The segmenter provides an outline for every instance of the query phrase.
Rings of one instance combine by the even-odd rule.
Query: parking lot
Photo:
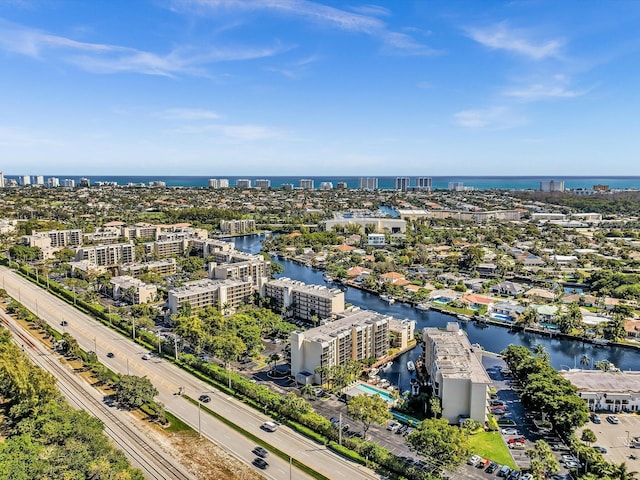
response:
[[[629,466],[631,471],[640,471],[640,460],[633,460],[628,457],[633,454],[640,458],[640,449],[633,449],[629,447],[634,437],[640,436],[640,415],[628,413],[618,413],[614,415],[619,419],[619,424],[612,424],[606,420],[608,413],[600,413],[601,423],[597,425],[590,420],[584,427],[578,430],[577,437],[580,438],[583,428],[590,428],[596,435],[597,440],[593,445],[604,447],[608,452],[603,456],[610,462],[617,464],[624,462]]]

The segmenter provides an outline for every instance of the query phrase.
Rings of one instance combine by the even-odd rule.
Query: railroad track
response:
[[[69,401],[78,407],[103,420],[105,432],[126,455],[143,470],[145,477],[151,480],[164,480],[168,479],[183,480],[193,480],[194,477],[184,472],[161,452],[157,450],[154,444],[147,438],[133,427],[120,419],[112,410],[90,394],[79,384],[80,380],[66,368],[60,364],[58,358],[47,353],[43,353],[28,335],[23,332],[19,327],[4,318],[0,318],[0,322],[11,332],[25,351],[25,346],[33,352],[26,351],[35,364],[52,373],[58,378],[65,379],[65,382],[58,382],[58,387]]]

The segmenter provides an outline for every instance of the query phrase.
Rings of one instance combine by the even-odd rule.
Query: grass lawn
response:
[[[511,456],[508,448],[502,439],[499,432],[482,432],[471,436],[470,437],[470,449],[473,454],[477,454],[492,461],[515,468],[515,464]]]

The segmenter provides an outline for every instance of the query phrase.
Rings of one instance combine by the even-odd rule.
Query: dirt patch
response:
[[[264,477],[248,465],[239,460],[214,443],[194,435],[178,435],[165,432],[162,427],[144,422],[138,424],[146,434],[153,438],[156,443],[166,452],[175,458],[193,475],[199,480],[264,480]]]

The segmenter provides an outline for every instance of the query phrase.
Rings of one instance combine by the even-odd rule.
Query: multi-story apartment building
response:
[[[268,179],[256,179],[255,182],[255,188],[264,189],[269,189],[271,186],[271,181]]]
[[[90,179],[85,177],[81,177],[80,180],[79,185],[82,187],[90,187],[91,183]]]
[[[122,266],[118,268],[120,275],[129,275],[137,278],[144,273],[151,272],[163,276],[171,275],[177,272],[177,263],[175,258],[167,258],[161,260],[150,262],[140,263]]]
[[[410,184],[410,178],[408,177],[396,177],[394,181],[394,190],[402,191],[406,191],[409,190]]]
[[[322,383],[322,376],[314,372],[317,367],[343,365],[350,361],[360,361],[372,358],[378,359],[387,355],[389,344],[389,317],[373,311],[358,311],[345,317],[308,330],[304,332],[298,331],[290,333],[291,343],[291,372],[300,383],[306,383],[310,380],[316,383]]]
[[[449,182],[448,185],[448,190],[451,191],[463,191],[465,190],[464,183],[462,182]]]
[[[374,177],[361,177],[363,178],[359,178],[358,188],[361,190],[371,191],[378,190],[378,178]]]
[[[299,188],[305,190],[312,190],[315,188],[314,185],[314,180],[310,179],[300,179],[299,182]]]
[[[339,289],[330,289],[324,286],[316,285],[308,285],[302,282],[283,277],[265,284],[262,296],[272,298],[272,307],[287,309],[290,315],[297,318],[309,321],[315,318],[319,320],[330,318],[344,311],[344,292]]]
[[[294,185],[291,183],[282,183],[281,185],[281,189],[284,190],[292,190],[294,189]]]
[[[442,412],[442,417],[447,419],[451,424],[458,424],[468,417],[484,424],[487,418],[490,379],[482,364],[482,348],[478,346],[472,346],[466,336],[457,323],[452,322],[447,325],[446,331],[435,328],[427,328],[423,329],[424,353],[424,364],[433,386],[433,394],[441,400]]]
[[[99,266],[116,266],[127,263],[131,263],[135,261],[135,245],[132,242],[116,244],[90,246],[82,247],[77,249],[75,259],[78,261],[83,260],[87,260]]]
[[[331,182],[321,182],[319,188],[321,190],[332,190],[333,188],[333,183]]]
[[[391,317],[389,320],[389,328],[391,347],[401,349],[401,350],[406,349],[410,341],[414,340],[414,337],[416,322],[413,320],[404,319],[402,320]]]
[[[0,188],[4,188],[6,185],[4,176],[2,171],[0,171]]]
[[[186,283],[179,287],[169,290],[168,295],[168,301],[169,309],[172,314],[178,312],[182,306],[186,303],[190,304],[192,308],[203,308],[209,306],[217,307],[220,311],[227,312],[251,301],[252,287],[251,283],[238,280],[217,280],[205,279]]]
[[[28,175],[22,175],[18,177],[18,183],[23,186],[27,186],[31,184],[31,177]]]
[[[140,280],[127,275],[110,278],[110,282],[112,286],[112,295],[115,300],[126,296],[128,300],[135,304],[140,304],[152,302],[157,298],[157,287],[154,285],[150,285],[145,283]]]
[[[244,219],[240,220],[220,220],[220,227],[221,231],[225,234],[244,234],[254,232],[256,229],[256,225],[255,220],[251,219]]]
[[[416,180],[416,185],[415,190],[428,191],[428,192],[432,191],[432,178],[428,177],[417,177]]]
[[[146,252],[153,255],[158,258],[165,258],[175,256],[181,256],[186,253],[189,245],[189,240],[185,239],[173,239],[169,240],[159,240],[147,243],[145,245]]]
[[[32,235],[23,236],[23,243],[24,243],[32,247],[36,246],[42,248],[52,247],[50,248],[73,247],[80,246],[82,243],[82,230],[78,229],[71,230],[56,230],[41,232],[33,231]]]
[[[47,187],[54,188],[56,188],[60,186],[60,182],[58,177],[51,177],[47,179]]]
[[[62,183],[63,188],[64,187],[71,188],[75,188],[75,180],[71,179],[64,179]]]
[[[387,233],[404,233],[406,230],[406,221],[398,218],[374,217],[350,217],[344,218],[335,218],[330,220],[326,220],[320,223],[321,228],[326,231],[331,231],[338,225],[344,226],[353,225],[360,225],[363,232],[368,230],[372,232]]]
[[[226,260],[221,263],[213,262],[209,264],[209,277],[216,279],[238,279],[244,281],[250,282],[257,291],[269,280],[271,272],[271,263],[259,255],[252,255],[239,252],[235,250],[228,254],[219,253],[213,257]]]
[[[540,191],[547,192],[562,192],[565,190],[564,181],[552,180],[547,181],[540,181]]]
[[[44,184],[44,176],[40,175],[34,175],[32,179],[32,184],[35,185],[43,186]]]
[[[208,183],[209,188],[228,188],[229,186],[229,180],[227,179],[210,179],[209,178]]]
[[[247,179],[238,179],[236,182],[236,187],[240,189],[250,189],[252,185],[251,182],[251,180]]]

